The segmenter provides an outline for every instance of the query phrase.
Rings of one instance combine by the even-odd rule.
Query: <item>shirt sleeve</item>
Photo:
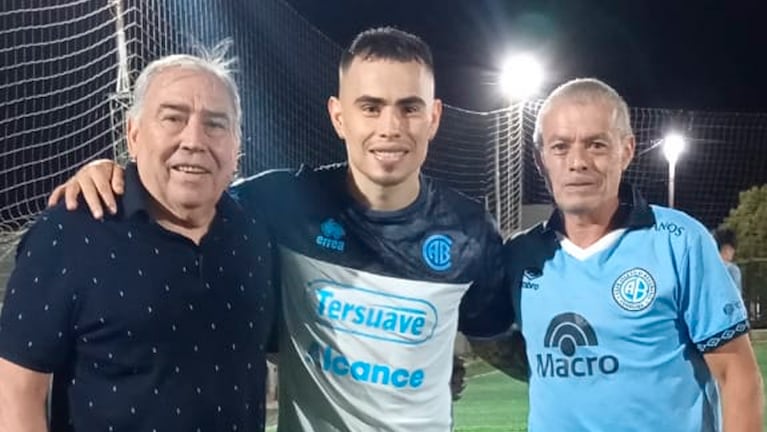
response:
[[[505,271],[503,241],[497,229],[488,215],[485,221],[486,228],[481,236],[480,251],[477,277],[471,285],[461,302],[459,316],[459,330],[467,336],[480,338],[495,336],[506,332],[510,327],[514,317],[509,287]]]
[[[504,256],[505,282],[509,288],[510,294],[510,300],[514,308],[514,323],[517,328],[522,328],[522,324],[521,320],[522,316],[519,306],[521,302],[521,286],[525,270],[540,274],[542,270],[543,263],[537,263],[537,266],[528,261],[534,248],[525,248],[528,235],[524,234],[519,234],[508,240],[505,245]]]
[[[681,291],[680,295],[682,314],[689,331],[690,338],[700,351],[705,353],[723,345],[748,331],[749,327],[746,309],[735,283],[718,254],[713,238],[702,228],[696,232],[692,229],[684,253],[679,283]]]
[[[267,342],[266,349],[267,353],[279,353],[279,334],[283,317],[282,299],[281,286],[282,288],[281,275],[281,269],[278,249],[276,246],[276,242],[273,236],[269,235],[270,249],[269,266],[271,282],[271,288],[270,293],[271,295],[270,304],[273,311],[270,318],[269,331],[266,338]]]
[[[73,311],[79,301],[74,288],[75,266],[69,264],[83,257],[72,257],[65,239],[65,223],[54,212],[43,214],[22,239],[17,250],[16,263],[7,286],[3,309],[0,318],[0,357],[26,368],[43,373],[52,373],[66,362],[71,347]]]
[[[283,223],[286,199],[286,195],[293,193],[291,186],[295,179],[295,173],[291,170],[280,169],[265,171],[247,178],[239,179],[230,185],[228,192],[247,212],[259,214],[271,229]]]
[[[236,181],[230,185],[228,192],[250,216],[255,217],[265,228],[266,241],[270,243],[269,257],[270,263],[269,267],[273,297],[271,301],[274,310],[267,339],[266,351],[270,353],[279,353],[279,334],[282,318],[281,271],[279,252],[275,232],[275,223],[280,217],[272,190],[280,190],[277,182],[292,174],[286,170],[270,170],[247,178]]]

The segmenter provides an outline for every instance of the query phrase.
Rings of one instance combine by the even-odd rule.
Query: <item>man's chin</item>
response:
[[[405,182],[408,177],[399,173],[385,173],[373,176],[370,177],[373,182],[382,187],[391,187],[396,186]]]
[[[214,198],[211,193],[201,191],[198,189],[188,190],[180,191],[169,197],[170,204],[175,207],[180,209],[191,210],[200,209],[206,207],[214,207],[219,200],[220,196]]]
[[[557,205],[560,211],[564,213],[578,216],[582,215],[586,215],[592,213],[596,210],[596,206],[591,203],[581,202],[576,202],[565,202]]]

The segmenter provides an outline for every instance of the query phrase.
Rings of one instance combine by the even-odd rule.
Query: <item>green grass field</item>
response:
[[[526,418],[528,406],[526,384],[511,379],[479,361],[468,365],[467,370],[468,385],[461,400],[455,403],[454,409],[456,432],[507,432],[526,431]],[[763,376],[767,377],[767,339],[753,343]],[[767,422],[762,430],[767,431]]]
[[[527,389],[526,383],[513,380],[481,361],[467,364],[467,387],[461,399],[454,404],[455,432],[502,431],[507,432],[526,431],[526,421],[528,408]]]

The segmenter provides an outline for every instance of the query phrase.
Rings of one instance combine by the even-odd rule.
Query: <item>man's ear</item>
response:
[[[634,135],[628,135],[622,139],[623,150],[622,161],[621,159],[622,166],[622,170],[625,171],[628,167],[633,159],[635,153],[636,141]]]
[[[328,113],[334,128],[336,132],[340,139],[345,139],[343,123],[343,112],[340,100],[336,96],[331,96],[328,100],[327,105]]]
[[[533,152],[532,150],[535,165],[540,175],[546,178],[545,172],[545,168],[543,164],[541,149],[538,145],[534,144]]]
[[[440,125],[442,112],[443,112],[443,102],[439,99],[435,99],[433,105],[431,117],[430,132],[429,137],[429,141],[433,140],[437,133]]]
[[[128,117],[127,122],[127,132],[126,136],[127,140],[128,150],[130,158],[135,160],[135,158],[139,148],[138,139],[138,133],[139,129],[138,124],[138,120],[133,117]]]
[[[542,147],[534,143],[533,155],[535,164],[538,171],[544,181],[548,191],[553,197],[553,190],[549,179],[548,172],[544,164],[543,159],[542,151],[543,151]]]

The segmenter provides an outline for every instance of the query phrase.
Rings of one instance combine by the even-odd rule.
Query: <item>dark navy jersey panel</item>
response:
[[[480,204],[423,176],[419,196],[409,207],[396,212],[377,212],[362,208],[347,194],[346,165],[338,165],[328,168],[311,169],[304,167],[297,171],[274,171],[250,178],[234,188],[234,196],[249,197],[241,201],[243,205],[264,212],[281,244],[298,252],[322,260],[385,275],[423,280],[463,282],[474,281],[487,270],[497,271],[499,267],[480,258],[493,256],[499,236],[493,224]],[[450,256],[440,257],[438,248],[430,254],[423,248],[430,237],[440,235],[451,240]]]

